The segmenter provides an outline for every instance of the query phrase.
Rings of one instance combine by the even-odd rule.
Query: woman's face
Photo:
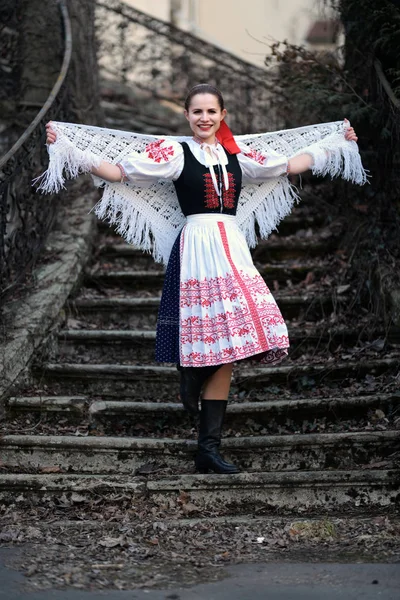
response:
[[[215,135],[219,128],[221,122],[224,118],[226,114],[226,110],[221,110],[218,99],[215,95],[207,93],[201,93],[192,97],[188,112],[185,109],[185,115],[195,136],[205,142],[210,144],[215,143]]]

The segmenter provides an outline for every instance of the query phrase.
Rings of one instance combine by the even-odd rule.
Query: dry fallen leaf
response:
[[[61,473],[62,471],[60,466],[56,465],[54,466],[46,466],[41,468],[40,471],[41,473],[46,474],[57,473]]]
[[[80,494],[74,492],[74,493],[71,494],[71,501],[74,503],[82,503],[86,501],[87,499],[87,497]]]
[[[158,545],[159,543],[159,542],[158,538],[152,538],[148,540],[149,543],[153,545]]]
[[[198,512],[200,509],[192,503],[190,502],[185,503],[187,504],[183,504],[182,509],[183,513],[188,514],[195,512]]]
[[[107,548],[112,548],[121,545],[123,545],[125,539],[121,536],[117,538],[113,538],[113,537],[108,536],[99,541],[99,545],[100,545]]]
[[[181,504],[185,504],[189,502],[190,498],[190,495],[186,492],[181,490],[178,500]]]
[[[338,295],[342,294],[349,290],[351,286],[348,284],[344,285],[342,285],[338,286],[336,290]]]

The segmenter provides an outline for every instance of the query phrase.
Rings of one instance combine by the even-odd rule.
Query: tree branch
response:
[[[375,58],[374,62],[374,66],[378,77],[381,83],[389,98],[393,104],[396,108],[400,108],[400,101],[395,95],[383,71],[382,66],[379,60]]]

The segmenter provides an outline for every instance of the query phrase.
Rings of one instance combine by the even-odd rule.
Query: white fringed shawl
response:
[[[115,225],[116,229],[128,242],[145,251],[151,251],[155,260],[167,263],[175,239],[186,220],[180,209],[173,183],[161,180],[146,187],[139,187],[131,183],[109,183],[94,177],[96,185],[105,186],[102,198],[94,208],[96,215]],[[48,193],[57,192],[64,187],[65,177],[73,178],[82,173],[90,172],[92,166],[98,167],[102,159],[115,164],[130,155],[143,151],[148,144],[161,138],[184,142],[188,137],[153,136],[77,124],[52,122],[52,126],[57,134],[56,142],[48,146],[50,160],[48,168],[36,181],[40,181],[39,189]],[[272,151],[290,158],[298,154],[309,153],[314,157],[313,173],[319,175],[341,176],[354,183],[362,184],[366,183],[366,174],[361,162],[357,143],[345,141],[344,130],[350,125],[340,121],[268,133],[236,136],[237,141],[246,144],[249,148],[265,155]],[[294,202],[299,201],[296,192],[286,175],[268,179],[265,183],[243,184],[237,211],[237,221],[250,247],[254,247],[257,242],[255,227],[257,221],[261,237],[266,238],[277,226],[280,221],[291,212]]]

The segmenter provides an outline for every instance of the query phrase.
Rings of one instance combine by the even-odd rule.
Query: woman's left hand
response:
[[[353,127],[350,127],[346,129],[345,134],[345,139],[348,141],[353,141],[357,142],[358,138],[355,132]],[[348,121],[345,117],[344,121],[347,123],[348,123]]]

